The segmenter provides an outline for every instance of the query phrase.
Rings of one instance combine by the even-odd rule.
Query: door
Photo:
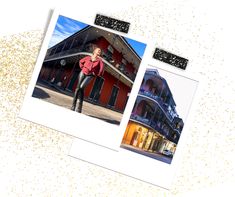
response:
[[[78,77],[80,70],[75,70],[72,75],[72,77],[67,88],[68,90],[72,91],[74,84],[76,81]]]
[[[97,102],[99,101],[101,90],[103,86],[104,82],[104,78],[97,76],[97,77],[94,84],[91,92],[89,98],[94,101]]]
[[[145,140],[146,140],[148,130],[144,130],[146,131],[142,131],[140,138],[140,142],[138,147],[141,148],[143,148]]]
[[[136,146],[138,142],[138,136],[139,134],[136,130],[133,135],[131,140],[130,145]]]
[[[55,80],[55,84],[58,84],[56,83],[63,81],[61,80],[63,72],[63,68],[61,67],[57,70]]]
[[[114,85],[112,91],[108,104],[110,107],[114,107],[117,97],[119,90],[119,88],[118,87]]]
[[[153,135],[153,132],[148,132],[148,134],[146,138],[145,145],[144,144],[143,149],[148,150],[151,144]]]

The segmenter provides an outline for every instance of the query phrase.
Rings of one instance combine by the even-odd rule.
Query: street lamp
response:
[[[66,65],[66,61],[67,60],[64,59],[60,60],[60,64],[61,66],[65,66]]]

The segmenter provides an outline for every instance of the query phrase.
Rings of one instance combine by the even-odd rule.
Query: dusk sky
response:
[[[176,110],[181,118],[182,118],[185,123],[185,121],[186,119],[191,106],[192,100],[193,102],[194,95],[198,85],[198,82],[194,80],[178,75],[162,69],[157,68],[158,71],[161,77],[162,77],[166,80],[171,91],[176,104]],[[149,64],[148,68],[155,68],[157,67],[151,66]]]
[[[82,29],[89,25],[86,24],[75,20],[74,20],[70,18],[66,17],[60,15],[58,18],[52,37],[49,43],[48,48],[52,47],[53,46],[63,40]],[[126,40],[132,47],[141,58],[142,58],[146,47],[146,44],[140,42],[124,37]]]

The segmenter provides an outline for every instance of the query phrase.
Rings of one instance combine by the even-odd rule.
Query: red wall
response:
[[[133,64],[129,63],[127,63],[126,67],[126,71],[130,73],[134,73],[135,69],[133,66]]]
[[[103,50],[106,51],[109,45],[109,42],[103,37],[102,37],[97,40],[93,42],[93,43],[99,47]]]
[[[103,104],[107,105],[109,101],[111,95],[112,89],[114,84],[116,83],[117,79],[116,79],[109,74],[110,73],[104,72],[104,75],[103,76],[105,80],[101,92],[100,100],[99,100],[101,104]]]
[[[44,79],[42,80],[47,80],[49,76],[50,70],[48,67],[42,67],[41,71],[40,72],[39,78]]]
[[[84,91],[84,97],[87,98],[88,98],[92,90],[93,86],[95,82],[96,77],[94,77],[87,86]]]
[[[111,44],[103,37],[100,38],[93,43],[95,44],[101,48],[104,52],[106,52],[108,47]],[[122,59],[123,57],[121,53],[120,53],[113,47],[114,50],[113,55],[114,65],[118,63],[121,64]],[[135,69],[133,66],[133,64],[127,62],[126,68],[124,69],[130,73],[134,73]]]
[[[100,97],[99,101],[101,105],[107,106],[108,103],[112,92],[113,86],[117,84],[117,79],[115,78],[110,74],[106,72],[105,71],[103,76],[102,76],[105,80],[102,88]],[[119,81],[117,86],[119,87],[119,90],[115,104],[115,109],[123,111],[124,110],[127,98],[127,94],[131,91],[131,88]],[[63,87],[68,85],[69,81],[71,78],[72,71],[72,67],[71,67],[67,69],[66,69],[61,77],[61,78],[63,82]],[[47,68],[43,67],[40,78],[47,79],[51,71],[52,68],[53,70],[50,81],[56,74],[56,70],[57,72],[58,68],[53,69],[51,66],[51,68]],[[95,44],[101,48],[102,50],[106,51],[110,43],[104,38],[102,37],[97,40],[93,42]],[[85,98],[88,98],[92,90],[95,81],[95,77],[88,85],[85,89],[84,93]],[[119,63],[120,65],[122,58],[123,58],[121,53],[114,49],[113,56],[115,63]],[[134,72],[134,68],[133,68],[132,64],[128,63],[127,62],[126,70],[131,73]],[[73,87],[73,91],[75,90],[77,83],[77,79]],[[66,80],[63,80],[64,76],[67,76]]]
[[[99,103],[104,106],[107,106],[111,95],[112,91],[114,85],[118,85],[116,86],[119,87],[119,90],[115,104],[115,109],[123,111],[125,108],[126,101],[127,99],[127,95],[131,90],[129,87],[124,84],[120,82],[117,84],[117,79],[113,77],[113,76],[106,72],[105,71],[103,76],[104,80],[105,78],[103,86],[101,90],[101,94],[100,96]],[[95,77],[88,85],[85,89],[84,95],[85,93],[85,98],[88,98],[92,90],[95,81]]]
[[[104,76],[105,80],[104,86],[103,86],[101,94],[100,101],[102,104],[106,104],[107,105],[109,101],[112,91],[114,85],[117,85],[118,88],[119,86],[119,89],[115,104],[115,109],[120,110],[124,110],[126,102],[127,96],[127,95],[130,91],[130,88],[121,82],[119,80],[118,85],[117,84],[117,79],[113,77],[113,76],[106,72],[105,72]]]
[[[114,48],[113,58],[115,62],[115,64],[119,63],[120,65],[120,61],[121,62],[123,57],[121,53],[120,53],[116,50]]]
[[[64,68],[63,73],[61,77],[61,80],[60,81],[62,82],[62,86],[65,87],[67,85],[68,81],[69,79],[70,81],[70,75],[72,71],[71,69],[65,69]],[[66,76],[66,79],[63,78]]]
[[[120,89],[119,90],[117,98],[115,107],[120,110],[124,110],[127,99],[128,98],[127,95],[131,90],[131,88],[122,83],[118,83],[120,84],[118,85]]]
[[[56,75],[58,72],[60,68],[46,67],[42,67],[40,74],[40,76],[39,77],[44,80],[47,80],[50,74],[52,68],[52,72],[51,76],[49,80],[50,80],[54,77],[56,77]],[[67,86],[68,80],[70,80],[70,75],[72,71],[72,69],[71,68],[67,68],[62,70],[62,74],[60,80],[58,80],[62,82],[62,83],[63,88],[66,84]],[[66,79],[64,81],[64,78],[66,75]]]
[[[50,80],[54,77],[55,78],[56,77],[56,73],[57,69],[56,68],[52,68],[52,72],[51,76],[49,80]]]

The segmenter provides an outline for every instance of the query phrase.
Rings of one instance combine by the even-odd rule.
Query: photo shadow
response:
[[[95,116],[89,115],[87,115],[93,118],[96,118],[104,121],[112,124],[119,125],[120,123],[121,122],[116,120],[110,119],[108,119]]]
[[[50,98],[50,95],[46,92],[40,88],[39,87],[35,87],[33,92],[32,97],[39,98],[39,99],[43,99]]]

